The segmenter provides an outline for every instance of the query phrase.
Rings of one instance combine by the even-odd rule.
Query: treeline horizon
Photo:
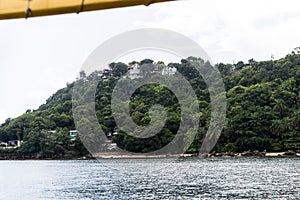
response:
[[[235,64],[227,64],[221,63],[214,65],[220,72],[224,83],[227,99],[227,114],[224,129],[213,151],[220,152],[241,152],[250,150],[267,151],[275,151],[300,150],[300,52],[293,52],[278,60],[258,61],[251,59],[246,63],[241,61]],[[24,142],[21,147],[14,149],[0,149],[0,153],[16,152],[26,154],[38,154],[45,157],[62,156],[80,156],[88,153],[78,137],[75,146],[70,146],[70,139],[67,134],[68,130],[76,129],[72,115],[72,91],[74,84],[79,81],[96,79],[98,71],[87,76],[82,72],[79,79],[56,92],[42,105],[36,110],[28,110],[22,115],[13,119],[9,118],[0,126],[0,141],[17,140],[23,140]],[[111,75],[105,79],[99,79],[95,100],[97,118],[102,129],[108,135],[116,131],[118,135],[112,136],[111,141],[117,143],[120,148],[133,152],[150,152],[163,147],[173,139],[177,132],[181,118],[180,109],[177,98],[168,88],[155,84],[150,84],[139,88],[132,97],[130,103],[130,113],[134,122],[139,125],[146,125],[150,123],[149,108],[157,103],[162,104],[167,112],[166,124],[158,134],[151,138],[142,140],[133,138],[118,128],[113,118],[110,103],[112,91],[119,78],[128,71],[128,65],[124,63],[110,63]],[[161,61],[157,62],[160,67],[176,67],[177,71],[188,81],[197,95],[200,112],[199,127],[193,143],[186,152],[195,154],[200,148],[208,127],[211,113],[209,93],[202,77],[189,60],[204,62],[201,58],[190,57],[181,61],[181,63],[170,63],[166,65]],[[153,63],[152,59],[145,59],[137,63],[142,64]],[[56,129],[55,133],[48,131]]]

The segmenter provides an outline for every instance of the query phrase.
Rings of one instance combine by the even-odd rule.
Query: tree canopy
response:
[[[214,150],[218,152],[240,152],[248,150],[271,151],[300,150],[300,144],[300,59],[300,53],[293,52],[283,58],[276,60],[263,61],[259,62],[251,59],[246,63],[241,61],[236,64],[228,64],[220,63],[216,65],[222,76],[227,94],[227,115],[226,122],[220,138]],[[151,120],[150,107],[158,103],[163,105],[167,114],[166,122],[161,131],[155,136],[144,139],[137,139],[124,132],[117,127],[111,109],[111,96],[117,81],[123,81],[122,85],[127,84],[126,80],[117,80],[128,72],[128,64],[118,62],[110,64],[111,74],[105,79],[99,79],[95,100],[96,115],[101,128],[108,135],[114,132],[119,132],[110,139],[123,149],[134,152],[149,152],[162,147],[169,143],[177,133],[181,118],[181,108],[175,95],[167,88],[158,84],[151,84],[141,87],[135,91],[130,100],[130,113],[134,122],[139,125],[148,125]],[[79,139],[75,147],[69,146],[70,140],[67,131],[76,128],[72,115],[72,90],[75,82],[59,90],[47,99],[46,103],[42,105],[36,110],[28,110],[22,115],[14,119],[8,118],[0,127],[0,141],[23,140],[23,145],[14,151],[25,153],[37,153],[44,156],[64,155],[70,153],[78,155],[83,155],[87,153]],[[194,67],[188,63],[189,59],[202,59],[190,57],[181,61],[181,63],[170,63],[166,66],[162,61],[158,62],[160,67],[177,67],[177,72],[184,76],[189,82],[197,95],[200,112],[200,121],[196,137],[187,152],[197,152],[200,147],[210,122],[210,101],[208,89],[203,79]],[[96,79],[98,72],[87,75],[82,71],[80,77],[76,82]],[[132,63],[154,63],[152,59],[145,59],[141,61]],[[88,90],[82,91],[84,95],[92,91]],[[57,132],[48,132],[53,130]]]

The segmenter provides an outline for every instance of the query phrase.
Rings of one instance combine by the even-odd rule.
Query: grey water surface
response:
[[[0,199],[20,199],[24,200],[39,199],[133,199],[300,199],[300,158],[220,158],[200,159],[193,159],[121,159],[91,160],[51,161],[0,161]]]

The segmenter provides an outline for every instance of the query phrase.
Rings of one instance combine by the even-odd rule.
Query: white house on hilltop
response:
[[[175,75],[175,74],[177,71],[178,70],[174,67],[166,67],[164,68],[163,68],[162,72],[161,72],[163,76],[171,76]]]
[[[143,78],[143,75],[141,71],[141,66],[138,64],[136,63],[128,67],[128,71],[127,75],[123,76],[123,78],[127,78],[134,79]],[[164,76],[174,76],[177,71],[178,70],[174,67],[165,67],[161,69],[156,63],[154,66],[154,69],[150,72],[153,74],[158,73]]]
[[[141,72],[140,70],[140,66],[139,64],[135,64],[131,66],[130,67],[128,73],[129,78],[132,79],[142,78]]]

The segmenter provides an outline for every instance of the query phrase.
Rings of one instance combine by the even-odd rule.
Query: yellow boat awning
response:
[[[99,10],[106,9],[122,7],[141,5],[149,5],[153,3],[163,2],[170,1],[174,0],[0,0],[0,19],[7,19],[22,18],[53,15],[69,13],[77,13],[87,11]]]

